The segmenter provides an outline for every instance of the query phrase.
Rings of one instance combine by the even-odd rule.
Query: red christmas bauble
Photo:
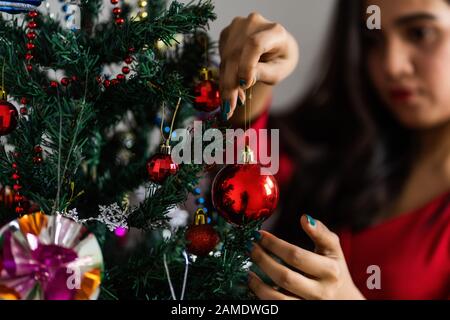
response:
[[[15,107],[10,103],[4,100],[0,100],[0,136],[6,135],[10,133],[15,129],[17,125],[17,121],[18,113]]]
[[[219,242],[220,238],[215,229],[211,225],[207,224],[202,224],[198,225],[193,225],[188,228],[186,232],[185,237],[188,242],[187,247],[188,252],[200,256],[205,256],[214,249]]]
[[[178,164],[174,163],[170,154],[166,154],[158,153],[149,159],[147,163],[147,170],[150,180],[153,182],[161,184],[171,175],[175,175],[178,172],[179,168]]]
[[[217,109],[221,104],[221,100],[220,93],[218,85],[214,82],[210,80],[204,80],[198,84],[195,88],[194,92],[195,100],[195,108],[200,111],[205,112],[211,112]]]
[[[277,181],[273,175],[261,175],[261,166],[257,164],[238,164],[236,165],[227,165],[218,173],[214,180],[212,187],[212,198],[213,204],[220,215],[230,223],[241,225],[255,220],[266,219],[272,215],[277,206],[279,198],[279,190]]]

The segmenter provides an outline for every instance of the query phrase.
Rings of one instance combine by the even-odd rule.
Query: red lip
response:
[[[404,89],[398,88],[400,89],[392,89],[390,92],[390,99],[396,102],[406,102],[410,100],[413,96],[413,92],[412,90]]]

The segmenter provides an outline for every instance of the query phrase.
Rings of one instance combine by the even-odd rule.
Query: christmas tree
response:
[[[239,299],[252,297],[246,284],[249,259],[244,248],[262,222],[257,219],[241,224],[230,224],[214,211],[207,188],[200,188],[199,183],[212,169],[205,164],[175,164],[169,155],[173,129],[190,127],[193,119],[202,116],[206,127],[225,128],[226,124],[212,110],[219,108],[216,101],[201,101],[204,90],[215,90],[208,69],[203,70],[203,78],[199,78],[199,69],[214,67],[209,63],[214,47],[206,34],[208,25],[215,17],[213,5],[208,1],[185,4],[155,0],[133,2],[89,0],[81,0],[77,3],[60,1],[63,17],[53,16],[40,1],[12,1],[0,10],[9,14],[0,15],[0,62],[2,74],[0,108],[0,226],[5,226],[0,233],[0,298],[41,299]],[[197,211],[189,212],[188,223],[174,227],[173,220],[181,214],[188,198],[196,197]],[[65,287],[73,275],[57,268],[82,265],[79,281],[74,280],[75,294]],[[21,267],[17,254],[37,262],[52,261],[46,270]],[[99,17],[107,9],[113,13],[103,23]],[[26,279],[26,284],[16,284],[20,276]]]

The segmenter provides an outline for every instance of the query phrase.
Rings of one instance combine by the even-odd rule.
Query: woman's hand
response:
[[[264,231],[260,232],[261,237],[258,243],[253,245],[250,254],[254,263],[281,288],[283,293],[266,284],[256,274],[249,272],[249,288],[261,299],[267,300],[282,299],[305,299],[309,300],[336,299],[343,299],[348,300],[364,298],[351,279],[339,241],[338,236],[330,231],[326,226],[308,216],[302,216],[300,223],[302,227],[315,244],[316,248],[314,253],[292,245]],[[274,260],[268,253],[274,254],[297,271],[293,271]]]
[[[258,83],[269,85],[275,85],[287,77],[296,67],[299,57],[297,42],[293,37],[282,25],[269,21],[257,13],[253,13],[246,17],[238,17],[226,28],[222,32],[220,38],[220,53],[221,57],[220,76],[220,89],[224,103],[224,109],[230,119],[236,107],[238,95],[243,103],[245,99],[244,90]],[[254,109],[259,109],[253,103]]]

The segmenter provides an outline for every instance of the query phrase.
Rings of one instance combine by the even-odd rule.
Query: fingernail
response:
[[[229,100],[224,100],[222,104],[222,112],[221,117],[222,115],[222,120],[224,121],[228,120],[228,113],[229,113],[231,109],[230,102]]]
[[[244,106],[244,105],[241,99],[239,98],[241,97],[238,97],[237,102],[237,106],[240,107]]]
[[[252,234],[253,237],[256,242],[258,242],[262,237],[261,233],[257,231],[254,231]]]
[[[248,253],[252,253],[251,252],[253,249],[253,242],[249,241],[247,242],[245,248],[246,246],[246,250]]]
[[[316,223],[315,218],[314,220],[311,216],[307,215],[306,216],[309,224],[313,227],[317,224]]]
[[[245,87],[246,85],[246,81],[244,79],[240,79],[239,81],[239,85],[242,87]]]

